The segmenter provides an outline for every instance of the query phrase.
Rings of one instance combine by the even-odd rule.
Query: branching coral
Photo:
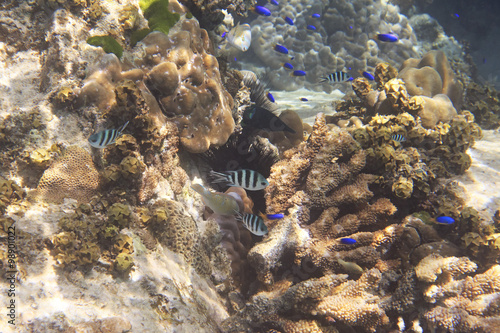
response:
[[[483,273],[463,278],[464,275],[469,275],[475,272],[477,265],[465,257],[460,258],[452,257],[445,258],[435,255],[431,255],[422,260],[416,267],[417,278],[428,283],[423,292],[426,302],[439,305],[430,309],[423,315],[430,329],[439,329],[451,332],[494,332],[500,328],[500,313],[498,305],[500,298],[500,266],[495,265]]]
[[[254,295],[243,311],[224,323],[227,332],[251,332],[255,327],[286,330],[284,332],[324,332],[320,328],[325,323],[330,323],[338,322],[370,332],[388,324],[389,320],[383,309],[376,303],[380,301],[380,296],[376,295],[375,291],[381,279],[381,274],[379,270],[373,269],[366,272],[356,281],[348,281],[346,275],[329,274],[319,278],[312,278],[292,286],[289,282],[283,281],[272,291],[268,292],[264,291]],[[304,313],[313,318],[314,320],[286,319],[285,314],[290,314],[292,318],[296,315]]]

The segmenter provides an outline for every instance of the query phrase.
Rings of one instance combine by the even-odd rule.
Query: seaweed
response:
[[[118,58],[121,58],[123,54],[123,48],[113,37],[104,35],[105,36],[94,36],[90,37],[87,39],[87,43],[94,46],[102,47],[105,52],[107,53],[111,53],[115,54]]]
[[[168,35],[170,28],[177,23],[181,16],[177,13],[173,13],[168,10],[169,2],[168,0],[140,0],[139,5],[145,17],[148,21],[149,29],[143,29],[133,32],[131,38],[131,44],[134,45],[141,40],[152,31],[159,31]]]

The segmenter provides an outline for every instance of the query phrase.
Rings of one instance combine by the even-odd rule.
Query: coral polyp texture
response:
[[[119,87],[126,80],[133,80],[147,107],[153,112],[161,111],[161,116],[157,116],[160,122],[172,121],[178,126],[181,145],[190,152],[199,153],[206,151],[211,145],[221,145],[225,143],[234,129],[235,125],[232,115],[233,100],[222,84],[217,60],[211,53],[212,47],[206,31],[200,28],[196,20],[184,19],[172,28],[168,36],[160,32],[151,32],[135,47],[133,55],[133,66],[127,66],[107,55],[108,59],[101,62],[85,81],[77,97],[82,105],[92,103],[104,110],[117,108]]]
[[[69,198],[84,202],[90,201],[91,197],[96,194],[99,187],[99,175],[90,155],[85,149],[75,146],[70,146],[64,151],[62,156],[51,165],[44,173],[37,187],[37,195],[41,198],[50,202],[61,203],[64,198]]]
[[[408,20],[404,15],[399,14],[398,7],[384,2],[334,0],[329,2],[317,2],[313,4],[307,0],[293,0],[285,3],[278,8],[272,10],[270,17],[260,16],[252,21],[252,39],[251,48],[260,61],[265,65],[272,85],[275,89],[286,90],[294,90],[304,87],[314,90],[321,89],[328,92],[333,91],[333,86],[329,83],[317,85],[321,77],[340,70],[349,71],[352,75],[360,70],[372,71],[376,64],[383,61],[399,63],[418,54],[414,48],[416,39]],[[291,62],[296,69],[307,71],[305,78],[290,78],[289,72],[282,67],[282,63],[287,61],[291,56],[295,57]],[[388,33],[393,32],[399,36],[398,45],[376,41],[372,36],[378,33]],[[274,44],[279,44],[287,47],[290,53],[287,57],[274,50]],[[289,17],[294,19],[294,25],[289,25],[283,18]],[[319,13],[321,18],[311,18],[312,13]],[[306,29],[307,24],[317,28],[313,31]],[[340,89],[344,88],[340,85],[336,85]]]
[[[416,275],[419,280],[424,282],[423,293],[424,298],[431,308],[426,311],[423,316],[430,329],[452,332],[497,332],[500,328],[500,315],[498,309],[498,302],[500,295],[500,265],[495,265],[480,274],[474,274],[477,268],[476,264],[466,257],[443,257],[439,255],[431,255],[420,261],[416,268]]]

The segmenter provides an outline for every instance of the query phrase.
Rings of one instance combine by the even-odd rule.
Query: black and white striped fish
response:
[[[267,226],[265,225],[264,221],[260,216],[253,214],[241,214],[240,212],[236,212],[236,218],[237,220],[242,222],[247,229],[252,233],[258,236],[262,236],[267,234],[268,232]]]
[[[353,79],[348,73],[340,71],[336,71],[338,72],[331,73],[326,76],[325,76],[320,79],[320,83],[326,83],[324,82],[333,83],[339,83],[352,80]]]
[[[235,171],[229,171],[219,172],[211,171],[210,174],[213,178],[213,183],[218,183],[222,182],[227,183],[228,186],[236,186],[241,187],[247,190],[254,191],[260,190],[268,186],[269,184],[265,177],[256,171],[247,169],[242,169]]]
[[[91,135],[88,140],[90,145],[96,148],[104,148],[108,145],[113,144],[116,140],[122,133],[124,129],[125,129],[129,122],[127,121],[124,125],[117,129],[109,129],[101,131]]]
[[[397,142],[400,143],[406,141],[406,139],[404,135],[400,134],[395,134],[391,136],[391,138],[392,140]]]

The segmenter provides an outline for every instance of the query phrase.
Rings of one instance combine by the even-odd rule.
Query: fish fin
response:
[[[212,182],[215,183],[229,183],[230,181],[227,174],[219,172],[216,172],[212,170],[209,173],[212,178]]]
[[[242,223],[243,219],[243,215],[240,211],[236,210],[234,210],[235,219],[238,221],[241,221]]]
[[[118,129],[118,131],[119,135],[117,136],[121,135],[121,134],[125,128],[126,128],[129,123],[129,121],[128,121]]]

